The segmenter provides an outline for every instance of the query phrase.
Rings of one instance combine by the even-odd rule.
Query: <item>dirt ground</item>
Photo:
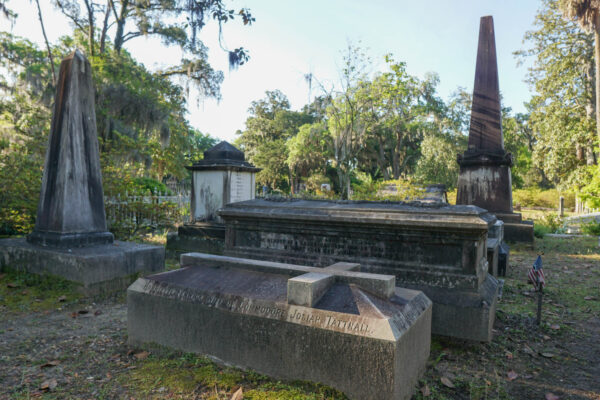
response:
[[[0,399],[44,398],[111,399],[131,398],[230,399],[243,391],[243,399],[314,399],[345,398],[340,393],[322,386],[298,382],[277,382],[251,372],[218,366],[204,358],[185,354],[153,354],[142,349],[130,349],[127,345],[127,313],[124,295],[96,301],[72,296],[68,285],[59,291],[39,289],[40,283],[19,280],[9,272],[0,273]],[[597,237],[573,240],[547,238],[537,241],[535,249],[515,245],[511,250],[510,266],[497,312],[493,341],[488,344],[458,343],[434,337],[428,369],[415,392],[414,399],[600,399],[600,254]],[[542,326],[538,327],[534,322],[536,295],[526,281],[526,273],[537,254],[542,252],[547,284],[544,301]]]

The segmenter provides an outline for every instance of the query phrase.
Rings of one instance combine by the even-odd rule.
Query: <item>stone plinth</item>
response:
[[[491,212],[506,223],[505,230],[506,239],[510,241],[533,241],[533,225],[528,223],[522,224],[521,215],[513,213],[511,173],[510,169],[513,163],[512,155],[504,150],[499,84],[493,18],[488,16],[481,18],[470,124],[468,148],[464,154],[458,156],[460,170],[457,187],[457,204],[466,205],[475,205]]]
[[[430,348],[431,303],[422,292],[395,287],[394,277],[390,276],[352,272],[354,265],[338,265],[331,268],[319,268],[191,253],[181,256],[181,269],[138,279],[128,290],[128,336],[130,345],[137,346],[154,343],[184,351],[205,354],[224,362],[286,380],[307,380],[324,383],[344,392],[352,399],[410,399],[420,376],[424,372]]]
[[[37,274],[47,274],[61,277],[79,284],[77,288],[82,294],[91,295],[118,290],[125,288],[136,278],[140,275],[164,270],[164,247],[117,241],[109,245],[98,245],[68,249],[64,248],[41,247],[30,243],[23,239],[6,239],[0,240],[0,267],[5,267]]]
[[[242,152],[227,142],[223,141],[205,152],[203,159],[186,168],[192,172],[192,183],[191,208],[192,222],[179,228],[177,234],[170,234],[167,240],[167,250],[179,253],[192,251],[215,254],[222,254],[224,234],[224,224],[216,212],[227,203],[249,200],[255,198],[255,175],[260,169],[245,161],[245,156]]]
[[[491,340],[498,281],[488,274],[487,249],[487,230],[494,225],[496,218],[482,209],[472,206],[451,206],[439,203],[413,203],[289,200],[283,201],[256,199],[225,206],[219,213],[226,223],[225,255],[237,257],[269,260],[322,267],[341,261],[361,263],[361,271],[395,275],[399,286],[423,291],[434,303],[432,332],[436,334],[479,341]]]

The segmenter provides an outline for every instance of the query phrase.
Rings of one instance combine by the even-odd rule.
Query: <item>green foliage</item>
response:
[[[533,164],[541,167],[544,176],[553,183],[566,188],[577,188],[586,182],[579,179],[578,169],[596,163],[597,158],[596,149],[597,140],[594,113],[594,42],[593,35],[583,32],[575,22],[564,19],[559,7],[559,0],[545,0],[535,19],[535,30],[526,33],[525,41],[530,47],[517,53],[521,60],[531,57],[533,61],[528,80],[535,94],[530,103],[531,115],[529,121],[531,132],[535,132],[532,149]]]
[[[534,228],[534,235],[539,238],[541,238],[545,235],[549,233],[563,233],[565,232],[563,219],[555,213],[550,213],[545,215],[540,219],[535,221]]]
[[[171,190],[168,189],[165,184],[154,179],[145,177],[138,177],[133,179],[133,183],[140,189],[137,193],[141,194],[145,194],[149,193],[153,195],[163,194],[168,195],[172,194]]]
[[[287,141],[297,135],[301,126],[312,123],[313,117],[305,112],[296,112],[289,110],[290,106],[289,101],[281,91],[267,91],[264,99],[253,102],[249,110],[251,116],[246,119],[246,131],[240,132],[236,142],[245,153],[247,159],[263,170],[256,175],[256,181],[259,186],[266,185],[273,189],[288,191],[290,187],[290,168],[288,164],[289,148],[294,147],[293,143],[288,146]],[[292,169],[297,167],[301,160],[292,155]]]
[[[410,179],[400,179],[384,181],[375,181],[369,176],[363,173],[358,173],[357,176],[359,178],[358,182],[352,184],[353,191],[352,200],[358,200],[381,201],[408,201],[417,200],[423,196],[425,192],[424,188],[414,184]]]
[[[587,206],[591,208],[600,208],[600,171],[596,166],[591,166],[586,169],[587,180],[587,184],[582,188],[580,193],[581,199],[585,201]]]
[[[575,206],[575,195],[571,192],[560,192],[556,189],[549,189],[545,190],[537,187],[532,187],[525,189],[517,189],[513,190],[513,204],[523,207],[536,207],[558,209],[559,205],[559,200],[562,195],[565,199],[565,208],[571,208]]]
[[[600,222],[596,221],[588,221],[590,222],[585,222],[581,224],[580,228],[581,232],[588,235],[599,236],[600,236]]]

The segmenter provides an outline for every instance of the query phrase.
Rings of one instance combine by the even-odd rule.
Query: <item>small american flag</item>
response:
[[[536,290],[540,290],[539,284],[543,289],[545,286],[545,282],[544,275],[542,267],[542,259],[539,254],[531,269],[528,273],[529,280],[534,286]]]

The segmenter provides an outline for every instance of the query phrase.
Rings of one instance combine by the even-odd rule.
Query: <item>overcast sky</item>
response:
[[[216,45],[216,27],[208,25],[200,37],[210,49],[210,61],[214,67],[225,72],[221,101],[207,100],[197,102],[191,98],[189,102],[189,121],[198,129],[220,139],[233,141],[236,130],[243,129],[251,101],[262,98],[266,90],[280,89],[290,99],[293,109],[299,109],[307,102],[309,93],[303,74],[312,73],[322,82],[336,82],[341,58],[340,53],[350,41],[367,49],[373,61],[373,71],[384,69],[383,55],[392,53],[396,61],[405,61],[409,73],[423,78],[427,72],[437,72],[440,77],[439,93],[445,100],[460,86],[472,91],[480,16],[494,16],[500,83],[504,104],[517,112],[525,111],[522,103],[530,99],[529,89],[523,80],[527,71],[525,67],[517,67],[513,52],[522,48],[523,33],[532,28],[535,13],[542,3],[537,0],[423,0],[419,1],[395,0],[304,0],[299,2],[286,0],[234,0],[226,2],[233,8],[249,7],[256,21],[250,28],[234,21],[225,25],[224,36],[228,48],[246,47],[250,54],[250,62],[235,71],[228,72],[227,55]],[[0,17],[0,28],[42,44],[42,36],[33,3],[28,0],[10,0],[8,5],[20,15],[13,25]],[[158,41],[142,39],[130,41],[126,47],[139,60],[152,70],[178,61],[181,53],[176,49],[166,49]],[[47,31],[51,41],[70,32],[69,22],[50,6],[50,0],[41,0]],[[313,96],[319,92],[313,87]]]

